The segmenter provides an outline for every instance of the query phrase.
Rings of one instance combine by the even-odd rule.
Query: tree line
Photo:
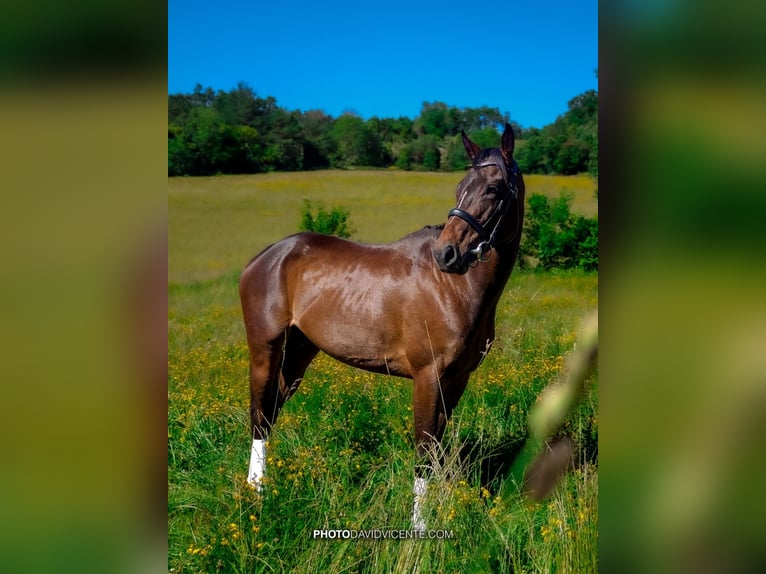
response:
[[[511,123],[517,139],[515,157],[523,173],[598,174],[598,93],[592,89],[568,101],[568,110],[553,123],[542,128],[524,128],[494,107],[459,108],[440,102],[424,102],[418,117],[381,118],[375,117],[365,120],[351,111],[334,118],[319,110],[290,111],[280,107],[273,96],[262,98],[248,85],[241,82],[231,91],[217,91],[197,85],[192,94],[171,94],[168,98],[168,175],[209,175],[219,173],[249,173],[359,167],[395,167],[405,170],[451,171],[465,169],[467,160],[459,134],[464,129],[479,146],[497,146],[504,123]]]

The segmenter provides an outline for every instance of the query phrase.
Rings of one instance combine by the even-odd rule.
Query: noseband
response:
[[[449,210],[448,217],[454,216],[460,218],[476,231],[480,239],[478,246],[468,252],[476,257],[476,262],[488,261],[488,252],[495,247],[496,234],[510,204],[509,197],[505,196],[498,204],[486,222],[487,226],[498,212],[500,215],[491,232],[487,233],[487,228],[468,212],[457,207]],[[518,165],[512,160],[510,177],[504,159],[498,151],[494,151],[480,162],[476,161],[472,164],[472,168],[477,169],[492,166],[498,167],[502,173],[504,182],[508,188],[513,200],[518,201],[518,192],[517,177],[519,173]],[[510,241],[516,238],[519,231],[519,225]]]

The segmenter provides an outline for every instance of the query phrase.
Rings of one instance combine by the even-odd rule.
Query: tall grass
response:
[[[507,469],[526,438],[526,415],[541,389],[558,373],[582,315],[597,303],[597,275],[580,273],[544,274],[514,273],[498,308],[497,338],[490,354],[474,375],[449,424],[426,501],[427,528],[451,531],[450,540],[323,540],[310,537],[314,529],[409,529],[411,516],[414,455],[411,381],[353,370],[320,353],[294,397],[286,404],[268,443],[267,481],[260,495],[245,483],[249,451],[247,354],[237,293],[237,273],[252,251],[235,264],[222,263],[221,271],[213,277],[204,259],[218,256],[215,247],[205,246],[202,253],[186,253],[197,245],[178,242],[170,265],[169,310],[168,454],[169,474],[169,567],[175,572],[303,572],[325,570],[335,572],[592,572],[597,566],[597,398],[595,376],[582,403],[567,420],[561,432],[575,442],[577,466],[547,500],[533,503],[508,482]],[[196,220],[196,234],[214,237],[218,222],[191,216],[204,203],[212,213],[235,212],[234,205],[248,202],[261,192],[244,192],[237,204],[222,183],[239,178],[210,178],[211,184],[183,179],[190,189],[175,188],[176,201],[171,203],[171,237],[192,236],[191,230],[175,228]],[[360,235],[374,233],[354,218],[356,204],[330,195],[316,198],[347,205]],[[352,180],[350,187],[380,185],[380,171]],[[262,233],[276,240],[280,235],[265,222]],[[260,213],[251,211],[234,220],[260,220]],[[290,216],[297,230],[300,196]],[[232,223],[230,235],[241,238],[247,234]],[[451,188],[442,186],[447,206],[451,205]],[[215,187],[222,197],[194,186]],[[408,199],[391,197],[390,202],[405,205]],[[433,222],[444,219],[440,209]],[[335,191],[354,191],[343,185]],[[215,242],[220,250],[227,239]]]

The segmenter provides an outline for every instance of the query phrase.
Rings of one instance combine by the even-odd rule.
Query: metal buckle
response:
[[[488,254],[491,249],[491,245],[486,241],[482,241],[473,249],[468,252],[476,257],[476,262],[486,262],[489,258]]]

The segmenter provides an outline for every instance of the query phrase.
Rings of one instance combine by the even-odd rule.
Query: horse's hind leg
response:
[[[307,368],[317,354],[319,350],[298,328],[293,326],[288,333],[285,348],[285,352],[280,374],[280,394],[283,398],[283,402],[290,398],[297,389],[302,379]]]
[[[265,345],[252,345],[250,374],[251,380],[251,425],[253,441],[247,482],[258,486],[265,470],[265,443],[283,405],[297,389],[306,369],[318,352],[318,348],[310,342],[300,330],[293,327]]]
[[[250,462],[247,479],[249,483],[259,487],[265,468],[266,455],[265,450],[265,442],[281,406],[278,387],[279,371],[283,356],[283,347],[285,336],[284,332],[270,341],[263,343],[250,342],[250,411],[252,443]]]

